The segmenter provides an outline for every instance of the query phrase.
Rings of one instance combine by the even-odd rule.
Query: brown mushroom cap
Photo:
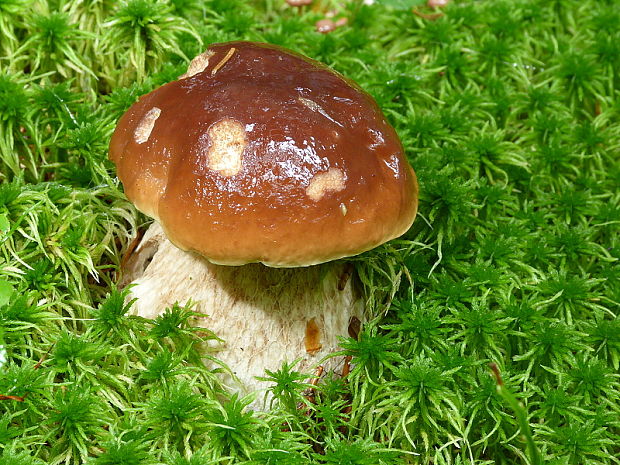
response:
[[[324,19],[318,20],[315,24],[315,28],[317,32],[324,33],[328,33],[336,29],[337,27],[334,21],[330,19],[326,18],[328,19]]]
[[[407,232],[417,212],[417,185],[414,172],[405,159],[401,143],[372,98],[351,81],[334,72],[322,64],[276,46],[247,42],[214,44],[193,60],[186,75],[140,98],[121,118],[110,142],[110,154],[128,197],[141,211],[159,220],[171,241],[184,250],[195,251],[215,263],[233,265],[260,262],[270,266],[287,267],[311,265],[361,253]]]

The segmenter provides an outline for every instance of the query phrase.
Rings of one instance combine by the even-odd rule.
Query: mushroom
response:
[[[428,0],[427,2],[427,6],[433,8],[441,8],[445,7],[449,4],[450,0]]]
[[[316,31],[325,34],[331,32],[337,28],[337,27],[335,23],[332,19],[327,18],[319,20],[315,23],[315,27]]]
[[[143,212],[156,220],[127,261],[124,282],[132,281],[131,295],[138,298],[134,308],[139,315],[154,318],[175,302],[183,303],[191,299],[203,315],[196,323],[215,332],[223,341],[216,356],[228,365],[240,384],[235,389],[248,393],[266,386],[254,377],[279,368],[284,361],[300,360],[297,370],[307,370],[338,349],[338,337],[346,335],[350,321],[363,320],[364,306],[352,280],[343,280],[349,266],[343,258],[362,253],[408,231],[417,212],[417,181],[413,170],[406,161],[400,141],[372,98],[354,83],[317,62],[277,46],[247,42],[216,43],[192,61],[186,74],[142,97],[120,119],[110,142],[110,155],[128,198]]]
[[[287,2],[290,6],[299,7],[306,6],[311,4],[313,0],[286,0],[286,4]]]

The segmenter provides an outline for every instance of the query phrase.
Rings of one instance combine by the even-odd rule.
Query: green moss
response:
[[[617,2],[591,0],[488,2],[456,1],[436,12],[416,0],[378,1],[373,5],[316,0],[314,8],[293,9],[280,0],[241,1],[147,0],[77,2],[0,0],[0,279],[4,285],[0,313],[0,464],[115,464],[397,464],[611,464],[620,462],[619,382],[620,346],[620,199],[619,12]],[[419,216],[413,227],[400,239],[353,259],[372,319],[355,339],[343,338],[341,355],[351,356],[351,371],[345,379],[334,373],[317,386],[291,362],[263,377],[271,383],[272,411],[261,415],[245,409],[251,399],[231,396],[220,386],[214,365],[202,362],[199,347],[217,335],[192,327],[192,302],[175,305],[153,322],[131,316],[131,304],[116,285],[121,260],[145,219],[125,200],[106,151],[116,120],[139,96],[183,73],[189,59],[209,43],[237,39],[261,40],[282,45],[325,62],[361,85],[374,96],[399,134],[421,184]],[[332,7],[348,18],[348,25],[324,36],[314,31],[314,24]]]

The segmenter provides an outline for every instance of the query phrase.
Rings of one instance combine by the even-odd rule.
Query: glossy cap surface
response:
[[[352,82],[319,63],[276,46],[246,42],[233,42],[214,45],[193,60],[186,74],[140,98],[121,118],[110,143],[110,154],[128,197],[142,211],[160,221],[170,240],[180,248],[199,253],[215,263],[233,265],[258,262],[271,266],[286,267],[310,265],[361,253],[408,231],[417,211],[417,185],[414,172],[405,159],[401,143],[372,98]]]

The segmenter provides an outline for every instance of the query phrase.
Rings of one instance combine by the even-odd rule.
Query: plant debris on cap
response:
[[[142,97],[120,120],[110,143],[110,154],[129,199],[145,213],[159,220],[171,241],[184,250],[196,251],[214,263],[234,265],[256,262],[282,267],[310,265],[361,253],[408,231],[417,211],[417,185],[414,172],[405,159],[401,143],[372,98],[351,81],[315,61],[273,45],[247,42],[217,43],[193,60],[186,75]]]

